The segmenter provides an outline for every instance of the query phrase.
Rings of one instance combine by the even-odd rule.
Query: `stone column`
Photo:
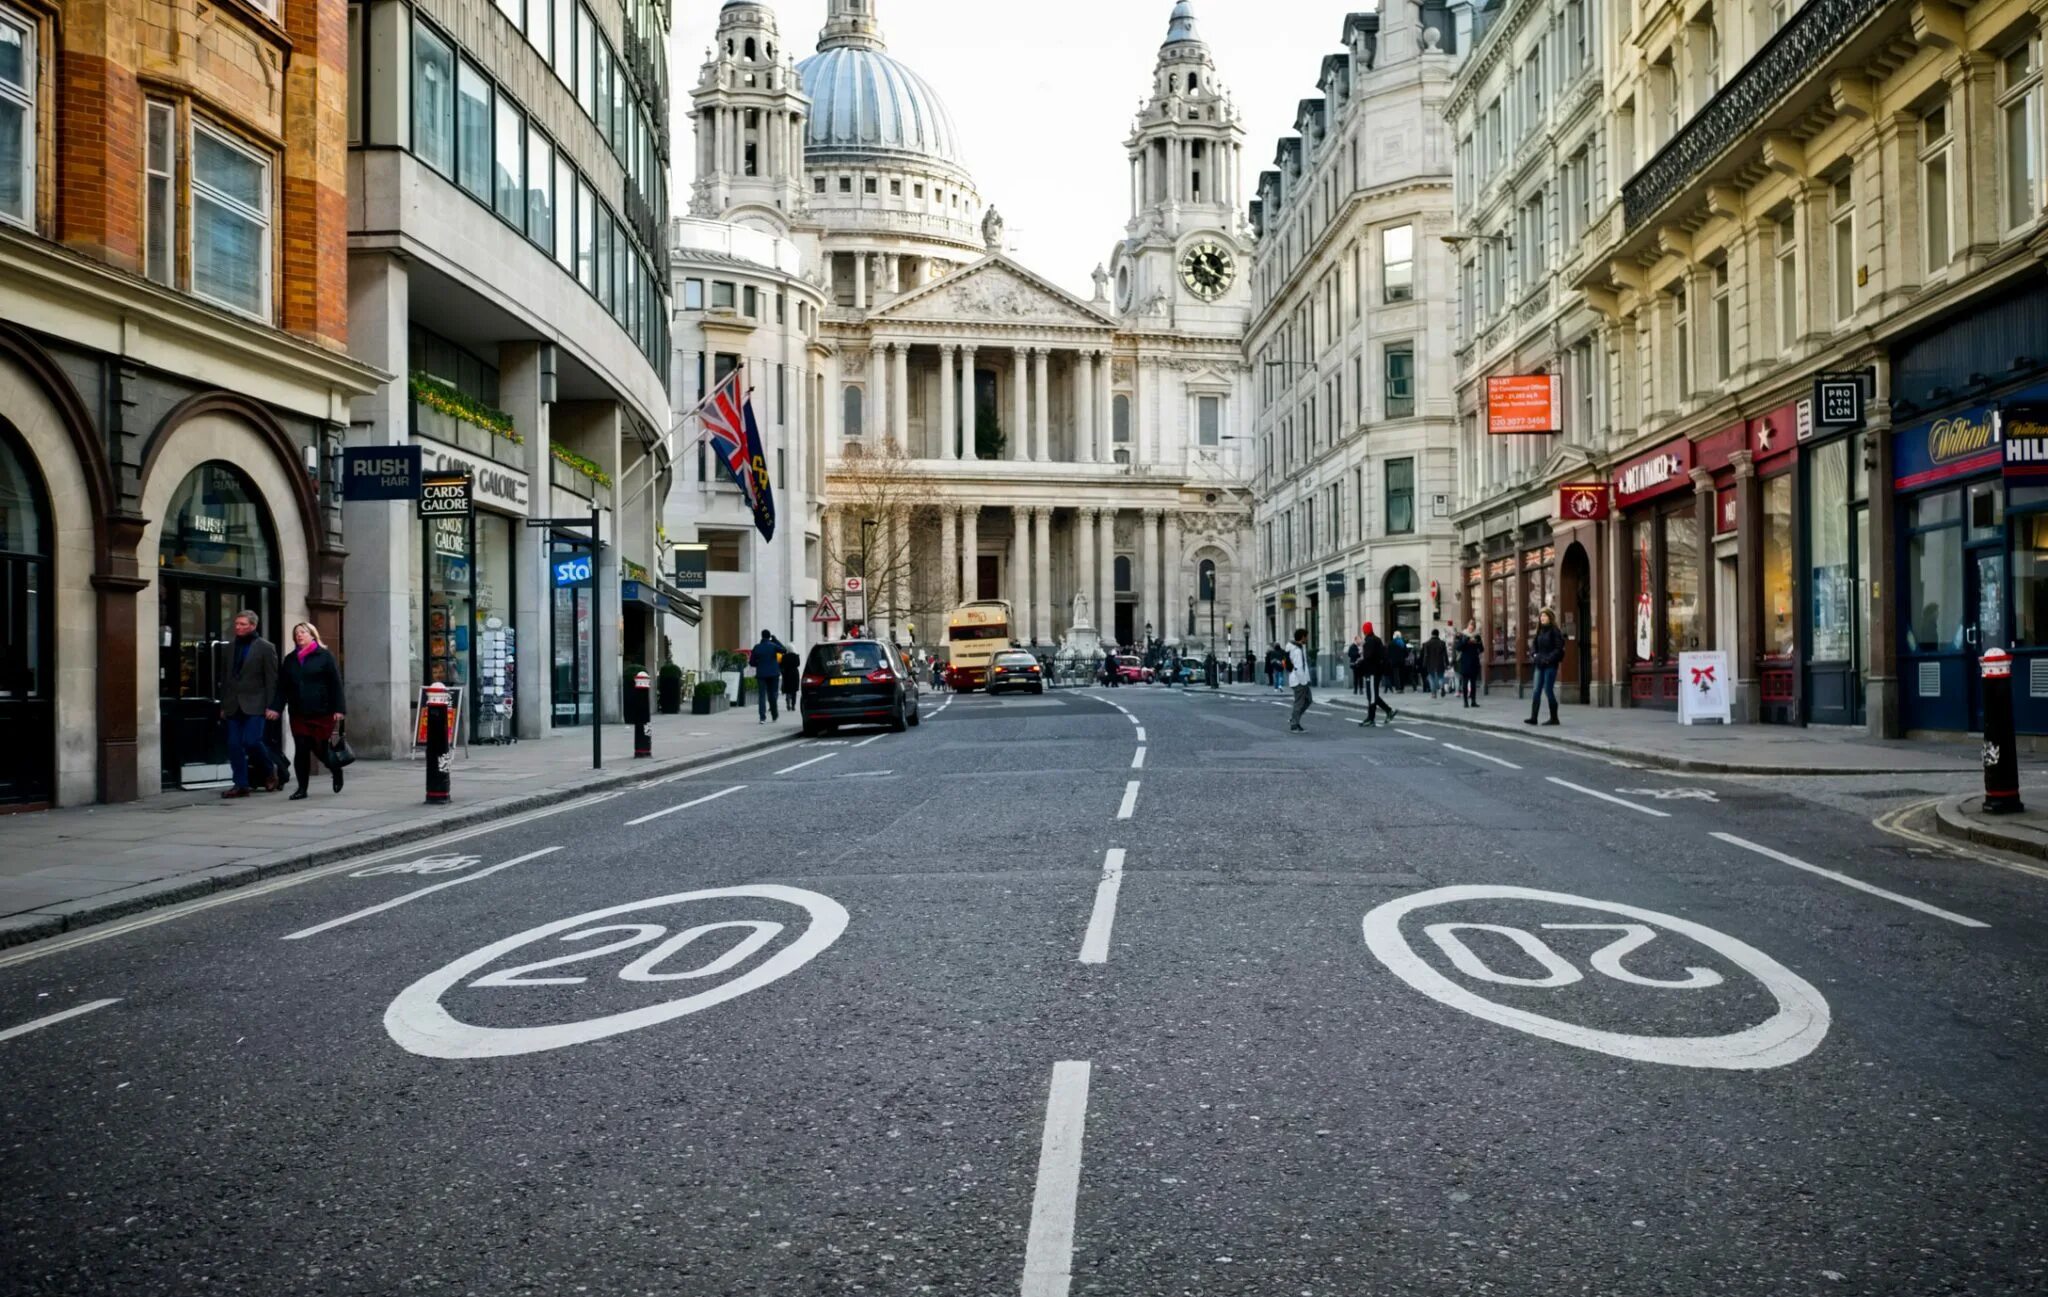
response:
[[[826,444],[834,454],[838,454],[844,437],[843,417],[841,353],[835,348],[827,353],[823,365],[825,396],[819,407]]]
[[[1097,358],[1095,377],[1096,385],[1094,405],[1096,423],[1098,431],[1097,452],[1098,463],[1114,463],[1112,381],[1113,362],[1110,351],[1104,350]]]
[[[1186,618],[1184,592],[1182,582],[1183,570],[1181,524],[1178,512],[1169,510],[1164,516],[1164,550],[1162,580],[1165,616],[1173,620],[1172,640],[1179,641],[1186,634]]]
[[[950,345],[940,345],[940,372],[939,413],[940,433],[938,458],[943,461],[954,461],[958,459],[958,448],[956,438],[956,397],[955,364],[956,348]]]
[[[908,437],[909,425],[909,343],[903,342],[892,345],[892,367],[890,391],[892,407],[890,434],[907,455],[910,449]]]
[[[867,385],[865,391],[865,431],[872,445],[879,446],[888,434],[889,409],[886,392],[889,363],[888,343],[871,341],[867,364]]]
[[[553,696],[550,638],[553,598],[548,561],[548,532],[520,525],[514,540],[514,676],[517,736],[540,739],[550,733]],[[552,516],[550,429],[554,410],[542,397],[540,343],[500,344],[500,403],[524,438],[523,457],[528,479],[528,516],[536,519]],[[393,751],[409,750],[409,738]],[[406,531],[418,541],[413,526]]]
[[[1021,506],[1011,506],[1013,533],[1010,555],[1009,601],[1012,607],[1013,636],[1027,643],[1033,636],[1030,578],[1028,510]]]
[[[961,604],[958,540],[959,511],[954,505],[941,505],[940,510],[940,566],[939,597],[943,612]]]
[[[1013,353],[1011,417],[1008,444],[1009,458],[1015,461],[1027,461],[1033,459],[1031,440],[1029,434],[1027,350],[1019,346]]]
[[[977,405],[975,397],[975,347],[963,345],[960,349],[961,367],[960,391],[962,435],[961,456],[963,460],[973,461],[979,458],[976,447],[977,431]]]
[[[1741,449],[1730,455],[1734,473],[1737,508],[1737,643],[1723,647],[1729,651],[1734,685],[1731,697],[1735,718],[1741,723],[1757,723],[1760,719],[1760,665],[1764,612],[1761,572],[1763,528],[1760,485],[1750,451]]]
[[[1874,359],[1877,375],[1875,397],[1867,404],[1866,437],[1869,483],[1868,527],[1873,589],[1859,593],[1869,600],[1870,643],[1866,647],[1869,665],[1865,681],[1867,730],[1873,738],[1901,738],[1903,725],[1896,628],[1899,604],[1898,589],[1904,575],[1896,561],[1897,498],[1891,488],[1893,480],[1893,441],[1890,410],[1891,377],[1888,357],[1881,353]],[[1851,473],[1863,467],[1851,464]]]
[[[1092,464],[1097,462],[1095,443],[1095,421],[1093,407],[1094,379],[1093,375],[1094,361],[1093,352],[1077,352],[1074,383],[1075,395],[1075,463]]]
[[[892,297],[901,293],[901,275],[902,257],[892,254],[884,257],[884,276],[887,291]]]
[[[868,305],[869,254],[857,251],[853,255],[854,275],[854,309],[865,311]]]
[[[980,505],[969,504],[960,507],[962,585],[961,602],[971,602],[979,597],[978,569],[979,547],[979,523]]]
[[[1715,478],[1711,470],[1694,468],[1690,473],[1695,492],[1695,515],[1699,536],[1700,561],[1699,636],[1701,648],[1707,650],[1722,649],[1734,657],[1734,645],[1719,644],[1717,608],[1718,560],[1715,546],[1717,527]],[[1674,654],[1681,646],[1673,646]]]
[[[909,610],[911,591],[909,571],[910,565],[909,511],[900,508],[892,511],[890,518],[892,564],[890,602],[890,632],[892,640],[900,630]]]
[[[1049,462],[1049,414],[1050,410],[1049,361],[1049,348],[1033,348],[1033,459],[1038,462]]]
[[[1103,626],[1101,607],[1095,591],[1096,562],[1095,557],[1095,539],[1101,510],[1088,507],[1078,511],[1074,525],[1076,546],[1075,582],[1076,592],[1087,596],[1090,616],[1099,630]]]
[[[364,757],[387,758],[410,748],[411,718],[410,630],[411,626],[410,563],[419,546],[419,531],[409,502],[361,502],[348,504],[350,526],[343,578],[350,597],[343,613],[349,652],[345,677],[349,738]],[[349,349],[353,357],[400,376],[408,372],[409,262],[392,252],[364,256],[349,279],[351,318],[361,320],[350,330]],[[348,445],[409,445],[409,388],[396,380],[351,403],[355,422],[347,432]],[[521,549],[529,548],[533,532],[520,537]]]
[[[1096,614],[1098,627],[1102,628],[1106,639],[1113,638],[1115,630],[1116,589],[1114,582],[1116,508],[1103,508],[1099,516],[1099,542],[1097,560],[1099,607]]]
[[[1159,538],[1162,509],[1147,508],[1142,511],[1140,555],[1140,570],[1135,576],[1133,584],[1138,595],[1142,621],[1151,623],[1154,637],[1163,638],[1167,630],[1163,610],[1163,595],[1158,576],[1160,568]]]
[[[1051,573],[1051,523],[1053,511],[1051,507],[1037,507],[1032,509],[1034,536],[1034,612],[1033,621],[1035,638],[1049,643],[1053,641]]]

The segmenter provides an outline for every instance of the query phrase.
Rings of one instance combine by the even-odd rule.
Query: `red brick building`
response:
[[[351,404],[384,376],[347,355],[347,115],[349,7],[345,0],[0,0],[0,733],[0,807],[118,800],[227,777],[213,698],[238,609],[259,611],[264,635],[282,642],[291,623],[311,619],[339,646],[343,597],[339,506],[328,488]]]

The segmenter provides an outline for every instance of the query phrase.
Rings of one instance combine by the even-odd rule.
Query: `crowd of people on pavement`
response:
[[[1478,708],[1486,648],[1475,620],[1445,639],[1440,629],[1432,629],[1427,639],[1412,644],[1399,629],[1384,641],[1367,621],[1345,650],[1353,696],[1365,698],[1365,727],[1375,726],[1382,712],[1390,723],[1397,714],[1386,698],[1387,694],[1417,692],[1437,700],[1448,697],[1454,682],[1463,708]],[[1559,725],[1556,683],[1568,643],[1552,608],[1543,607],[1530,644],[1529,661],[1534,671],[1528,725]],[[1293,690],[1289,732],[1302,732],[1301,718],[1311,704],[1316,667],[1305,628],[1296,630],[1289,645],[1272,644],[1262,662],[1267,684],[1276,691]],[[1548,719],[1542,719],[1542,706],[1548,701]]]

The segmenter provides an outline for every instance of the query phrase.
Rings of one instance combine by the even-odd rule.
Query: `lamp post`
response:
[[[863,518],[860,525],[861,542],[860,563],[860,575],[862,582],[862,620],[861,630],[863,635],[871,634],[869,624],[873,619],[873,609],[868,605],[874,594],[870,580],[871,552],[870,531],[878,528],[877,520],[870,518]]]

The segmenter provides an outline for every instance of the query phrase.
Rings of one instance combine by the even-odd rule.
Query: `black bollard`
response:
[[[650,678],[644,670],[637,673],[625,698],[626,718],[634,727],[634,758],[652,758],[651,735]]]
[[[2006,650],[1994,647],[1983,654],[1981,661],[1984,720],[1983,766],[1985,795],[1982,806],[1986,814],[2018,813],[2024,809],[2019,794],[2011,684],[2011,656]]]
[[[426,788],[425,800],[429,804],[446,804],[451,799],[451,747],[448,729],[449,697],[446,687],[436,681],[425,690],[427,750]]]

